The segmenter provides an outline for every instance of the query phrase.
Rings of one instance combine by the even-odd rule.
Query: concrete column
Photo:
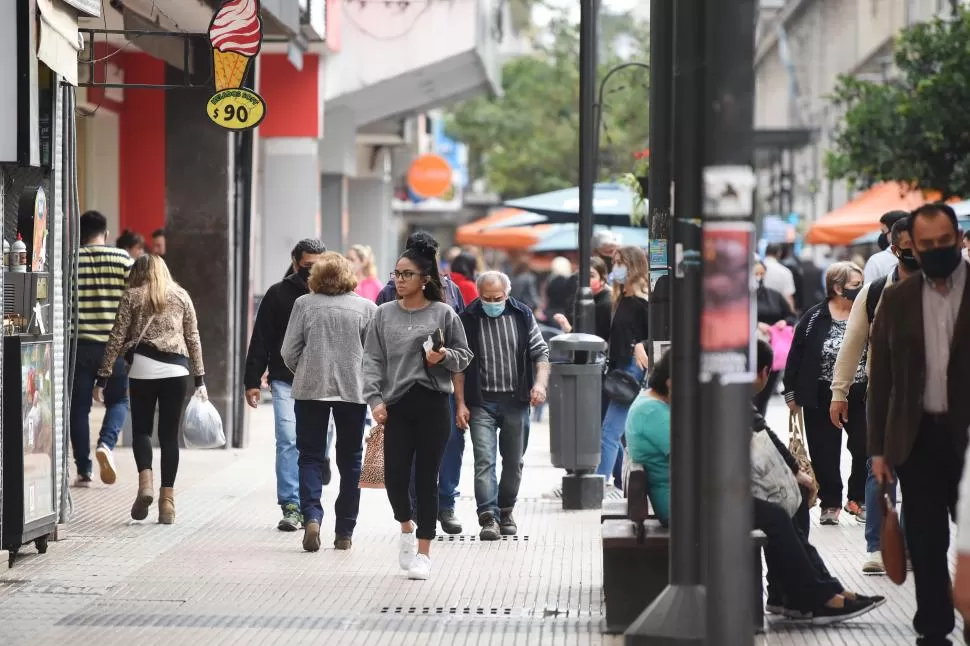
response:
[[[257,294],[265,293],[267,288],[281,279],[290,261],[290,252],[301,238],[320,237],[330,249],[335,245],[321,232],[319,170],[319,140],[308,138],[269,138],[261,140],[262,155],[262,194],[261,271],[254,288]]]
[[[324,116],[324,135],[320,142],[320,169],[322,173],[342,175],[353,177],[357,175],[356,119],[353,112],[346,108],[336,108],[326,109]]]
[[[241,400],[242,388],[240,381],[242,358],[234,350],[236,336],[236,281],[244,278],[236,275],[232,260],[237,242],[234,212],[235,197],[233,135],[213,124],[206,115],[205,104],[211,92],[204,89],[180,89],[165,92],[166,163],[166,205],[167,263],[174,277],[192,296],[197,313],[206,370],[206,383],[209,397],[221,414],[230,447],[235,430],[236,404]],[[167,67],[168,83],[182,83],[182,73]]]
[[[348,239],[349,229],[349,223],[348,176],[328,173],[321,176],[320,190],[321,210],[321,235],[322,239],[330,250],[344,252],[351,243]]]
[[[393,188],[389,179],[369,177],[349,180],[349,242],[367,244],[373,248],[379,276],[386,277],[393,267],[400,252],[401,220],[392,214],[391,203]]]

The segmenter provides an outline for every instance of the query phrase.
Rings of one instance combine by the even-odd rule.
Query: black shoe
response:
[[[326,458],[323,465],[322,482],[325,486],[330,484],[332,479],[331,466],[331,462],[329,458]]]
[[[500,510],[500,523],[499,521],[501,535],[506,536],[514,536],[517,532],[517,526],[512,513],[513,509],[509,508]]]
[[[812,621],[813,625],[828,625],[852,619],[865,614],[875,609],[876,604],[869,600],[863,600],[858,598],[854,600],[845,599],[844,606],[840,608],[836,608],[825,606],[817,609],[813,612]]]
[[[496,541],[501,539],[501,531],[499,525],[494,516],[491,512],[485,512],[479,515],[479,522],[482,528],[479,537],[480,541]]]
[[[438,519],[443,531],[447,534],[456,535],[454,534],[459,534],[464,530],[457,518],[454,509],[443,509],[439,511]]]

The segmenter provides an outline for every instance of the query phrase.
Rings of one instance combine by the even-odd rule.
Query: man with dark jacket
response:
[[[439,523],[446,534],[460,534],[463,528],[456,515],[455,508],[459,493],[458,489],[465,442],[464,431],[458,427],[453,413],[451,432],[439,470]],[[441,276],[445,303],[452,307],[459,316],[464,311],[465,303],[458,287],[447,275]],[[413,247],[417,243],[438,248],[438,243],[428,232],[416,231],[408,237],[405,249]],[[394,281],[390,280],[380,293],[376,301],[377,306],[398,299]],[[463,377],[459,372],[452,376],[456,392],[461,390],[460,383]],[[411,490],[412,506],[417,505],[412,474]],[[451,396],[452,414],[455,409],[455,397]]]
[[[489,271],[478,276],[479,295],[460,316],[474,358],[465,372],[464,389],[456,392],[457,417],[462,420],[468,419],[475,460],[475,492],[481,529],[480,540],[499,540],[502,535],[515,535],[517,531],[513,510],[520,486],[529,421],[529,407],[545,402],[549,373],[549,350],[530,308],[510,296],[512,282],[503,272]],[[502,481],[496,481],[496,450],[502,455]]]
[[[292,264],[283,280],[271,286],[264,295],[257,312],[246,360],[244,383],[247,403],[255,409],[258,405],[263,374],[268,371],[268,380],[272,393],[275,420],[277,497],[284,515],[277,525],[280,531],[296,531],[302,522],[300,511],[298,453],[296,442],[294,403],[291,393],[293,374],[285,365],[280,353],[284,336],[295,301],[309,292],[307,282],[311,266],[326,250],[325,246],[317,239],[303,239],[292,250]]]

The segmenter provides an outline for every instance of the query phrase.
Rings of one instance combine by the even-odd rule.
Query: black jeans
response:
[[[188,377],[173,377],[161,379],[129,379],[129,386],[133,439],[133,451],[138,471],[151,469],[153,460],[152,439],[156,404],[158,408],[158,437],[161,455],[161,487],[174,487],[179,461],[178,435],[188,387]]]
[[[818,609],[834,596],[844,591],[842,585],[831,576],[818,553],[797,528],[795,522],[781,506],[758,499],[754,499],[754,527],[764,532],[767,538],[764,550],[768,573],[768,586],[769,600],[773,603],[780,603],[789,609],[807,612]]]
[[[349,538],[353,536],[359,512],[360,494],[359,484],[363,451],[363,436],[367,405],[336,401],[295,400],[296,442],[299,453],[299,483],[301,510],[305,522],[322,522],[323,512],[321,501],[325,469],[329,468],[327,457],[327,435],[330,416],[332,410],[336,429],[336,462],[340,475],[340,489],[334,507],[336,536]]]
[[[772,370],[769,374],[765,387],[758,393],[754,396],[753,401],[760,414],[765,416],[769,402],[771,398],[775,393],[777,388],[780,372]]]
[[[430,540],[435,538],[438,512],[438,474],[441,462],[451,431],[451,412],[448,394],[414,385],[399,401],[387,406],[384,441],[385,471],[385,487],[396,520],[402,523],[412,520],[414,514],[409,493],[409,482],[413,463],[417,510],[417,538]]]
[[[818,407],[803,408],[808,446],[819,487],[819,498],[822,509],[841,508],[843,503],[843,483],[841,469],[842,441],[842,431],[831,424],[829,410],[831,402],[831,384],[827,381],[819,381]],[[851,386],[848,396],[848,421],[845,426],[848,437],[847,447],[852,458],[851,472],[848,483],[848,499],[863,505],[865,500],[865,483],[867,474],[866,419],[866,383],[856,383]]]
[[[950,542],[949,517],[955,517],[959,483],[962,473],[964,452],[967,440],[965,430],[954,433],[945,423],[930,416],[923,416],[916,440],[909,456],[896,470],[905,504],[905,518],[904,531],[915,582],[917,607],[913,625],[918,634],[941,642],[955,627],[953,602],[950,596],[950,579],[947,554]]]

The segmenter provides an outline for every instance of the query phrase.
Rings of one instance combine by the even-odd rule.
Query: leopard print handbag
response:
[[[372,430],[366,442],[366,446],[359,483],[360,488],[367,488],[384,489],[384,425],[377,425]]]

